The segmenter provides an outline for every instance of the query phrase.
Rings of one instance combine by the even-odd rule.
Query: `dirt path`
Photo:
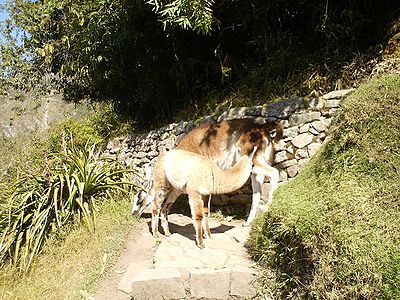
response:
[[[128,300],[132,297],[118,288],[119,284],[123,283],[123,279],[128,270],[131,274],[133,276],[143,270],[151,267],[156,248],[156,242],[150,234],[148,228],[147,223],[143,220],[140,230],[134,229],[134,231],[129,237],[125,249],[119,258],[115,266],[111,270],[109,276],[102,280],[97,291],[92,297],[96,300]]]
[[[132,236],[128,241],[125,250],[112,270],[110,275],[101,282],[97,291],[92,299],[98,300],[165,299],[258,299],[254,282],[257,272],[252,261],[248,257],[243,245],[248,236],[249,229],[241,226],[242,222],[236,221],[218,221],[210,218],[210,226],[213,238],[205,240],[206,249],[199,249],[194,243],[194,230],[190,217],[180,214],[171,214],[169,218],[172,235],[155,240],[150,234],[148,224],[149,218],[142,223],[142,229]]]

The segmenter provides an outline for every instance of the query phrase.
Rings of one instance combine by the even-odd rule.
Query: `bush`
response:
[[[275,283],[274,291],[278,297],[289,299],[394,299],[400,298],[400,254],[398,225],[400,221],[399,199],[400,159],[400,76],[394,75],[374,80],[362,86],[343,103],[331,133],[331,139],[311,161],[304,171],[276,192],[274,201],[269,212],[259,218],[252,228],[249,244],[252,255],[266,268],[274,271],[276,275],[263,280]]]
[[[22,30],[23,42],[22,49],[12,41],[3,47],[0,77],[5,81],[13,80],[16,69],[21,68],[39,78],[48,73],[57,74],[53,83],[63,87],[67,97],[78,100],[87,96],[96,100],[114,100],[122,111],[134,117],[145,125],[152,124],[159,119],[171,119],[172,112],[184,108],[192,109],[194,102],[200,102],[200,107],[204,105],[204,95],[217,88],[236,88],[239,79],[249,76],[247,83],[261,101],[278,93],[282,95],[292,93],[289,89],[282,88],[290,79],[304,85],[304,94],[319,89],[331,89],[337,82],[335,76],[343,72],[343,67],[353,60],[354,55],[369,53],[379,55],[389,24],[399,16],[398,0],[390,0],[382,2],[353,0],[336,3],[298,0],[282,1],[266,1],[262,0],[240,1],[185,0],[177,1],[152,0],[148,1],[105,0],[97,1],[48,0],[40,1],[13,1],[8,1],[8,9],[13,20],[10,26],[17,26]],[[185,29],[192,28],[197,32],[209,32],[204,36]],[[17,84],[27,77],[17,77]],[[164,31],[161,23],[170,25]],[[309,84],[315,76],[317,82]]]
[[[0,227],[2,233],[0,237],[0,262],[9,259],[23,270],[27,270],[35,257],[39,252],[44,241],[51,234],[56,234],[62,232],[68,224],[75,220],[82,220],[90,228],[94,228],[96,203],[102,199],[111,197],[111,193],[118,191],[126,192],[126,187],[132,185],[124,175],[129,171],[116,161],[101,157],[95,144],[87,144],[82,148],[75,146],[72,138],[63,145],[61,152],[50,154],[46,161],[42,172],[23,173],[5,192],[6,197],[0,211]]]

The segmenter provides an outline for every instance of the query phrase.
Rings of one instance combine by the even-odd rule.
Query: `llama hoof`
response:
[[[153,238],[159,238],[159,237],[158,233],[154,234],[153,233]]]
[[[197,244],[197,245],[200,249],[204,249],[205,247],[204,243],[200,243],[202,244]]]
[[[165,236],[167,237],[171,236],[171,234],[168,230],[166,233],[165,231]]]
[[[252,224],[250,222],[246,222],[241,225],[244,227],[248,227]]]

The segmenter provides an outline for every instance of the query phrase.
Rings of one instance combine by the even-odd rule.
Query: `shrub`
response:
[[[95,217],[96,203],[102,199],[111,197],[111,193],[118,191],[125,192],[127,186],[133,186],[126,177],[127,172],[132,172],[116,161],[101,157],[96,145],[87,143],[83,148],[75,147],[72,137],[63,147],[62,151],[50,155],[45,161],[45,166],[42,173],[23,173],[6,191],[6,201],[2,203],[0,214],[0,226],[2,234],[0,238],[0,261],[10,259],[23,270],[27,270],[38,253],[45,239],[51,234],[56,234],[63,231],[68,224],[75,220],[83,220],[88,227],[95,228]]]

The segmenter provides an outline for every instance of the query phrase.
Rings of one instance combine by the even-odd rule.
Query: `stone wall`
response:
[[[273,120],[282,120],[284,125],[284,135],[282,140],[277,143],[275,148],[276,152],[274,166],[280,171],[280,182],[284,182],[296,176],[304,167],[308,161],[318,150],[326,138],[328,130],[336,111],[339,107],[341,101],[352,89],[332,92],[318,98],[308,99],[300,97],[287,98],[273,103],[267,107],[262,106],[233,108],[224,112],[218,116],[208,116],[197,122],[189,121],[182,121],[142,134],[132,134],[127,137],[116,139],[108,143],[105,150],[106,154],[120,159],[127,165],[135,167],[139,172],[143,174],[144,167],[153,165],[156,157],[164,149],[172,149],[179,138],[199,124],[238,118],[250,117]],[[228,195],[213,197],[213,205],[224,205],[233,203],[250,204],[251,185],[246,184],[242,189]],[[263,186],[263,196],[268,194],[269,185],[266,181]]]

